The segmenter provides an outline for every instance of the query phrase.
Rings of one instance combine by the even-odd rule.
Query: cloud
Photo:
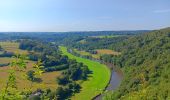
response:
[[[161,10],[155,10],[154,13],[170,13],[170,9],[163,9]]]

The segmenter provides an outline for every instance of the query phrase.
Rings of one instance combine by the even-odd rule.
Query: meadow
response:
[[[93,98],[95,96],[103,92],[103,91],[107,85],[110,79],[111,73],[110,69],[105,65],[101,64],[98,62],[92,61],[84,58],[78,57],[75,56],[70,53],[67,52],[67,48],[62,46],[60,46],[60,50],[62,51],[63,55],[67,55],[70,59],[75,59],[79,62],[81,62],[88,66],[89,70],[92,71],[92,74],[89,74],[89,76],[87,80],[82,82],[80,82],[82,88],[80,93],[74,94],[76,95],[71,98],[74,100],[89,100]]]
[[[122,53],[111,50],[107,49],[97,49],[96,52],[97,50],[97,54],[101,55],[105,54],[114,55],[120,55]]]
[[[84,51],[80,51],[76,49],[74,49],[74,51],[84,56],[91,56],[96,59],[100,59],[100,56],[105,54],[112,55],[119,55],[122,53],[118,52],[108,49],[99,49],[95,50],[97,51],[97,54],[92,54],[88,52]]]
[[[0,42],[0,46],[4,49],[9,52],[13,52],[17,54],[24,54],[24,55],[28,54],[28,51],[24,50],[18,49],[19,47],[19,43],[15,42],[12,42],[8,41],[6,42]]]

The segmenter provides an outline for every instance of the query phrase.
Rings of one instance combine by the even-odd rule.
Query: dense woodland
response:
[[[147,33],[137,36],[129,38],[129,39],[114,45],[113,47],[114,49],[122,52],[122,55],[117,59],[119,59],[115,64],[121,68],[124,72],[124,79],[120,87],[117,91],[112,93],[108,96],[106,96],[106,98],[111,99],[115,99],[120,98],[125,99],[130,97],[133,99],[142,99],[156,100],[154,99],[166,100],[170,99],[170,87],[169,89],[170,83],[170,28],[165,28],[167,29],[164,29]]]
[[[75,48],[79,50],[84,50],[91,53],[90,51],[97,49],[106,49],[110,47],[110,45],[117,43],[124,40],[128,38],[130,36],[120,36],[116,37],[108,37],[110,38],[105,37],[101,38],[91,37],[87,37],[84,39],[80,41],[75,43],[75,42],[71,45],[70,43],[69,47],[71,48]]]

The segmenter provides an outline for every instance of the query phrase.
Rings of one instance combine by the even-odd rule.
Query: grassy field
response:
[[[42,76],[39,77],[42,79],[42,82],[38,83],[34,82],[32,89],[34,90],[38,88],[45,89],[49,88],[53,90],[57,88],[56,77],[60,75],[61,72],[50,72],[46,73],[43,73]],[[19,71],[15,72],[18,74],[16,74],[17,78],[17,85],[20,90],[23,90],[25,87],[26,89],[30,88],[31,82],[26,79],[22,78],[24,77],[24,73]],[[8,71],[9,67],[7,66],[5,67],[0,67],[0,89],[1,91],[2,87],[4,87],[8,77]],[[27,69],[25,70],[26,72],[33,69],[33,66],[34,62],[30,61],[28,61],[27,65]]]
[[[99,59],[100,57],[100,55],[96,54],[90,54],[89,52],[81,51],[74,49],[74,51],[82,55],[86,55],[84,56],[89,55],[90,57],[90,55],[94,58]]]
[[[112,51],[114,50],[104,49],[100,49],[96,50],[97,52],[97,54],[101,55],[105,54],[116,55],[120,55],[120,52]]]
[[[95,50],[97,51],[97,54],[91,54],[88,52],[84,51],[80,51],[76,49],[74,49],[74,51],[82,55],[89,55],[90,57],[90,55],[94,58],[99,59],[101,55],[107,54],[112,55],[119,55],[122,53],[114,51],[113,50],[105,49],[99,49]]]
[[[60,48],[64,55],[66,55],[70,58],[72,59],[76,59],[78,62],[82,62],[86,65],[87,65],[90,70],[91,72],[92,70],[92,74],[90,74],[88,80],[81,83],[82,88],[80,93],[74,94],[76,95],[71,98],[74,100],[89,100],[93,98],[95,96],[102,92],[102,91],[106,86],[109,81],[111,73],[109,69],[104,65],[97,62],[96,62],[86,59],[78,57],[75,56],[67,52],[67,48],[65,47],[60,47]]]
[[[29,53],[25,50],[21,50],[17,48],[19,48],[19,43],[15,42],[0,42],[0,46],[4,49],[9,52],[13,52],[19,54],[27,54]]]
[[[13,58],[5,57],[0,57],[0,64],[9,63],[13,60],[15,60]]]
[[[86,40],[84,39],[82,40],[80,40],[79,43],[84,44],[86,43]]]
[[[34,90],[38,88],[45,89],[49,88],[53,90],[55,90],[57,87],[58,86],[56,82],[56,77],[60,75],[61,74],[61,70],[60,72],[58,71],[53,72],[43,73],[41,77],[40,77],[42,80],[42,82],[38,83],[34,83],[32,89]],[[29,53],[25,50],[22,50],[18,49],[19,45],[19,43],[13,42],[0,42],[1,47],[7,51],[21,54],[27,54]],[[22,90],[25,88],[27,89],[30,88],[31,82],[27,80],[22,77],[25,74],[23,73],[18,71],[16,77],[17,75],[17,84],[19,89]],[[8,77],[8,72],[9,66],[3,66],[5,67],[0,67],[0,92],[2,88],[3,87],[4,87]],[[0,57],[0,63],[9,63],[13,61],[15,59],[11,58],[5,57]],[[28,60],[27,63],[27,69],[25,70],[26,72],[30,70],[33,70],[33,66],[35,62],[31,61]]]

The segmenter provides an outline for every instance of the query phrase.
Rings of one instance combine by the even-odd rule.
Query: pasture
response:
[[[39,82],[34,82],[32,86],[34,87],[31,87],[31,81],[28,81],[25,76],[25,73],[30,70],[33,70],[33,66],[35,63],[35,62],[27,60],[26,63],[27,61],[27,69],[26,67],[25,72],[16,71],[18,72],[16,72],[17,82],[18,89],[21,90],[32,88],[34,90],[38,88],[45,89],[49,88],[53,90],[57,88],[56,77],[58,77],[61,73],[61,71],[57,71],[45,73],[42,74],[42,76],[40,76],[41,80],[41,82],[37,83]],[[24,50],[20,50],[19,47],[19,43],[13,42],[0,42],[1,47],[5,50],[9,52],[13,52],[19,54],[28,54],[28,51]],[[5,67],[0,67],[0,92],[2,88],[3,87],[4,87],[7,81],[8,76],[9,66],[3,66]],[[0,63],[11,63],[14,59],[15,58],[4,57],[0,57]]]
[[[24,54],[24,55],[28,54],[28,51],[19,49],[19,43],[15,42],[0,42],[0,46],[4,49],[9,52],[14,52],[16,54]]]
[[[100,55],[96,54],[91,54],[88,52],[84,51],[80,51],[76,49],[73,50],[79,54],[86,56],[90,55],[89,56],[91,55],[93,58],[99,59],[100,57]]]
[[[57,71],[53,72],[43,73],[42,76],[39,77],[42,79],[42,82],[38,83],[40,82],[34,82],[32,86],[34,87],[30,87],[31,85],[31,81],[28,81],[25,76],[25,73],[30,70],[33,70],[33,66],[35,62],[29,61],[27,61],[27,67],[25,71],[26,72],[22,72],[18,71],[16,72],[17,74],[16,73],[17,81],[17,85],[19,90],[27,89],[32,88],[34,90],[38,88],[45,89],[49,88],[53,90],[57,88],[56,77],[60,75],[61,72],[55,72]],[[8,74],[9,66],[5,66],[7,67],[0,67],[0,88],[1,90],[3,86],[4,87],[8,77]]]
[[[78,57],[75,56],[70,53],[67,52],[67,48],[62,46],[60,46],[60,50],[62,51],[63,55],[67,55],[70,59],[75,59],[79,62],[81,62],[88,66],[89,70],[92,71],[92,74],[89,75],[88,80],[82,82],[81,85],[82,88],[80,93],[74,94],[76,95],[71,98],[74,100],[89,100],[93,98],[95,96],[101,93],[104,89],[108,83],[110,79],[111,73],[109,69],[105,65],[101,64],[98,62],[92,61],[84,58]]]
[[[105,54],[112,55],[119,55],[122,53],[118,52],[108,49],[99,49],[95,50],[97,51],[97,54],[92,54],[88,52],[84,51],[80,51],[76,49],[73,50],[79,54],[86,56],[90,56],[90,54],[93,58],[98,59],[100,59],[100,56]]]
[[[112,51],[114,50],[104,49],[100,49],[96,50],[97,52],[97,54],[101,55],[105,54],[116,55],[120,55],[120,52]]]

